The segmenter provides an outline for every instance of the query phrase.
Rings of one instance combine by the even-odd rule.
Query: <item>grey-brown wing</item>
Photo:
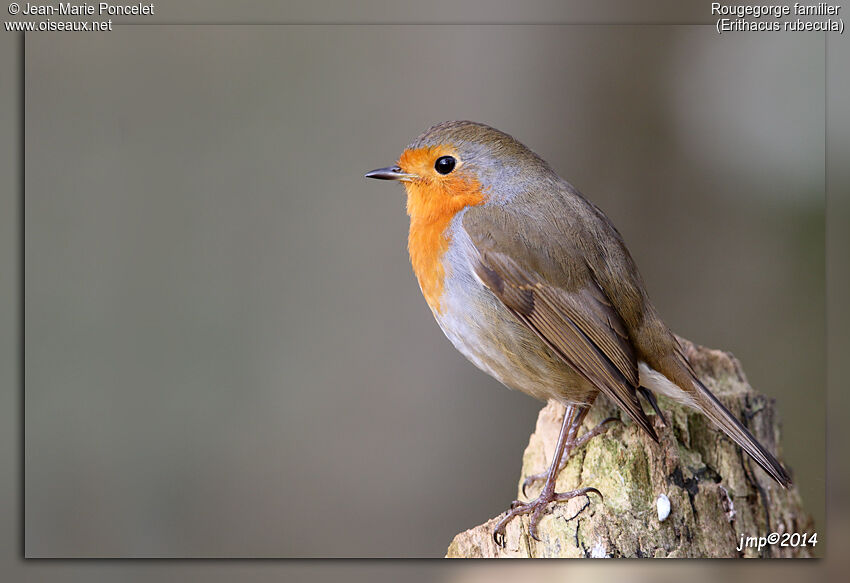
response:
[[[474,267],[477,275],[502,303],[547,344],[557,355],[621,407],[657,442],[657,435],[638,401],[636,391],[639,381],[636,357],[622,319],[589,273],[583,279],[574,274],[545,275],[528,266],[548,265],[550,270],[560,263],[539,257],[541,250],[520,244],[512,237],[504,248],[500,243],[499,222],[490,225],[482,224],[481,214],[474,224],[469,224],[465,217],[464,226],[478,251],[478,260]],[[550,281],[565,281],[582,282],[570,289]]]

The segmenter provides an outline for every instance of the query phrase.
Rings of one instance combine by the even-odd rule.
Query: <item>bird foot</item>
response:
[[[590,441],[590,439],[606,431],[611,423],[622,421],[614,417],[609,417],[604,420],[595,427],[587,432],[572,444],[568,444],[558,469],[559,472],[564,469],[569,458],[569,454],[573,451],[583,446]],[[527,488],[537,482],[546,479],[548,475],[548,469],[547,471],[531,475],[525,478],[522,485],[522,494],[527,497]]]
[[[528,530],[531,537],[536,540],[540,540],[537,535],[537,525],[544,511],[551,502],[565,501],[580,496],[587,496],[591,491],[602,498],[602,494],[596,488],[588,487],[579,489],[561,493],[556,493],[545,488],[538,498],[529,502],[513,501],[505,517],[496,524],[493,533],[493,538],[496,545],[504,548],[506,541],[505,531],[508,523],[516,516],[530,514]],[[583,511],[586,505],[579,512]]]

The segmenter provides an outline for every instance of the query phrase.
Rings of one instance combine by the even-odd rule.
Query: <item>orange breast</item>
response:
[[[408,246],[412,266],[427,303],[435,312],[442,313],[441,299],[443,294],[445,274],[442,259],[450,244],[450,238],[447,228],[456,214],[466,207],[483,204],[485,197],[481,185],[475,177],[463,172],[462,168],[443,177],[432,171],[429,175],[427,164],[433,170],[433,160],[444,152],[435,152],[435,147],[415,150],[408,150],[402,156],[398,164],[406,171],[416,173],[422,178],[405,184],[407,192],[407,209],[410,219]]]

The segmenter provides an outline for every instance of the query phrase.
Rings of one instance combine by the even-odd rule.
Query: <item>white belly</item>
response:
[[[474,364],[510,388],[519,390],[541,400],[553,398],[565,403],[589,403],[597,391],[550,350],[539,337],[516,318],[475,275],[472,265],[476,252],[461,224],[463,213],[459,213],[450,225],[451,245],[442,260],[446,275],[439,313],[434,310],[434,315],[443,332],[457,349]]]

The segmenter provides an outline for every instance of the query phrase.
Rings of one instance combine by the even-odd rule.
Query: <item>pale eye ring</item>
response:
[[[441,156],[436,160],[435,165],[435,170],[439,173],[445,175],[450,173],[455,168],[456,162],[455,158],[451,156]]]

